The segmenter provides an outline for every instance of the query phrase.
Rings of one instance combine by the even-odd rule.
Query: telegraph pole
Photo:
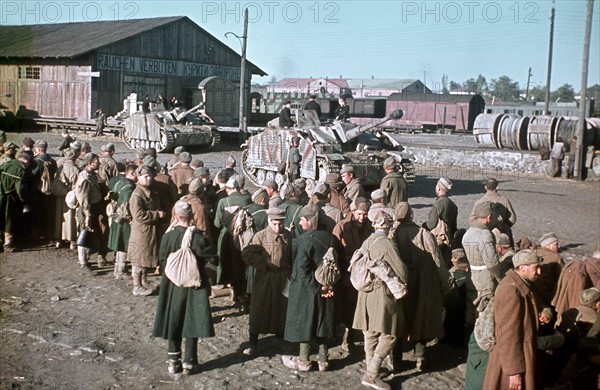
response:
[[[585,118],[586,112],[586,105],[587,85],[589,61],[589,55],[591,35],[593,8],[593,0],[588,0],[587,5],[586,26],[584,40],[584,45],[582,67],[582,74],[580,95],[579,118],[577,136],[576,158],[574,175],[580,180],[582,179],[584,136],[585,134],[586,122]]]
[[[525,102],[528,102],[529,95],[530,79],[532,75],[532,69],[530,66],[529,69],[527,83],[526,89]]]
[[[554,23],[555,14],[554,1],[553,2],[553,6],[551,12],[550,34],[549,43],[548,65],[547,70],[547,75],[545,96],[544,115],[548,115],[549,110],[550,90],[551,77],[552,63],[553,41]]]
[[[241,133],[246,133],[247,125],[246,116],[245,118],[246,110],[245,90],[246,62],[246,50],[247,42],[248,20],[248,7],[244,11],[244,28],[242,38],[241,68],[240,83],[240,97],[239,120],[239,124]]]

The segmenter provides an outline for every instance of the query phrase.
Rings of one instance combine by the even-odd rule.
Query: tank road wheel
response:
[[[128,135],[126,131],[124,131],[123,134],[122,138],[127,147],[131,149],[135,149],[133,141]]]
[[[156,148],[157,152],[159,152],[168,151],[172,149],[175,144],[175,138],[172,132],[166,131],[162,128],[160,131],[160,140]]]
[[[256,186],[260,186],[262,182],[260,184],[257,180],[257,169],[248,167],[247,156],[248,158],[248,150],[244,150],[242,153],[242,160],[241,165],[243,174]]]
[[[280,187],[285,183],[286,179],[282,174],[276,173],[275,176],[275,181],[278,185]]]
[[[307,179],[309,178],[305,179],[306,185],[306,186],[305,190],[307,194],[312,194],[316,186],[316,182],[312,179]]]
[[[600,180],[600,154],[599,154],[595,156],[594,157],[592,161],[591,167],[588,171],[588,177],[593,180]]]
[[[211,132],[212,141],[210,146],[212,147],[217,145],[220,144],[221,140],[219,131],[215,129],[212,129]]]
[[[256,179],[257,185],[262,185],[266,179],[267,177],[267,171],[263,169],[259,169],[256,174]]]

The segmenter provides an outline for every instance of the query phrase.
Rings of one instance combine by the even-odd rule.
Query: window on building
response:
[[[21,66],[19,68],[19,78],[22,79],[33,79],[38,80],[40,79],[41,67]]]

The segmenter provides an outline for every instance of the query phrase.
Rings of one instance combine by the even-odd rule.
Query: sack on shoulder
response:
[[[373,291],[373,283],[374,275],[371,273],[369,265],[370,261],[369,251],[362,248],[360,248],[355,251],[351,259],[348,270],[350,273],[350,280],[354,288],[359,291],[365,292],[369,292]]]
[[[195,227],[193,226],[187,228],[181,243],[181,248],[168,256],[165,268],[165,275],[172,283],[179,287],[190,288],[196,288],[201,287],[201,276],[196,257],[190,248],[191,240]]]
[[[317,268],[315,272],[315,278],[317,282],[324,286],[332,286],[339,281],[341,276],[341,272],[338,265],[337,257],[337,253],[333,247],[329,247],[321,263]]]
[[[442,219],[438,217],[438,222],[435,228],[431,230],[431,234],[432,233],[436,239],[438,246],[447,245],[445,246],[450,246],[450,242],[448,225]]]
[[[52,194],[51,187],[52,180],[50,176],[49,167],[52,163],[44,161],[43,164],[42,169],[42,173],[40,179],[39,188],[40,192],[46,195],[50,195]]]

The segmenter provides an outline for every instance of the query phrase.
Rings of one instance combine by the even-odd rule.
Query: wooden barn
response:
[[[155,101],[160,93],[167,97],[176,96],[189,108],[206,98],[207,114],[216,116],[220,124],[236,124],[238,120],[240,69],[241,56],[187,17],[180,16],[130,20],[12,26],[0,26],[0,102],[13,112],[24,116],[66,118],[84,121],[92,119],[97,108],[101,108],[110,116],[122,110],[124,98],[134,91],[141,102],[146,94]],[[250,96],[250,82],[252,74],[264,76],[266,72],[247,61],[246,96]]]

